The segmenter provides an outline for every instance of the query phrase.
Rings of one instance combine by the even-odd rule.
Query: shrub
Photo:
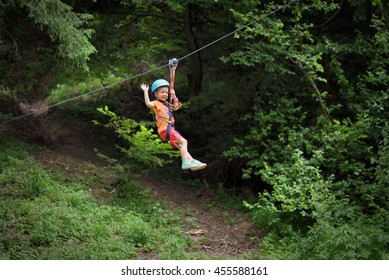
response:
[[[178,157],[180,152],[172,150],[169,144],[162,141],[153,130],[148,128],[144,125],[137,122],[135,120],[122,118],[116,115],[115,113],[110,111],[106,105],[104,108],[98,108],[98,111],[109,118],[106,124],[102,124],[98,121],[94,121],[95,124],[102,125],[107,128],[113,128],[119,137],[125,140],[127,147],[117,146],[121,152],[125,153],[130,158],[146,166],[162,166],[165,164],[170,162],[167,158]]]

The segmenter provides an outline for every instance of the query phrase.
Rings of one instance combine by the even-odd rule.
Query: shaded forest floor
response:
[[[264,234],[248,218],[246,213],[228,209],[218,202],[215,191],[206,185],[202,186],[186,185],[185,181],[161,179],[154,175],[138,177],[134,182],[138,187],[148,189],[151,195],[170,211],[179,212],[183,218],[184,232],[190,236],[197,245],[195,253],[203,253],[213,258],[220,258],[235,259],[242,255],[253,256],[260,250],[259,244]],[[62,122],[51,120],[49,127],[54,127],[57,134],[50,145],[50,149],[40,151],[35,154],[35,158],[44,166],[48,168],[56,168],[72,174],[76,173],[94,175],[90,167],[95,165],[98,173],[98,166],[106,163],[96,155],[95,147],[104,153],[108,150],[96,141],[88,127],[69,128]],[[105,184],[91,184],[98,194],[99,189],[104,189],[105,194],[115,194],[115,188],[111,178],[105,178]],[[138,259],[153,259],[157,258],[154,252],[139,255]],[[82,173],[86,168],[90,171]]]

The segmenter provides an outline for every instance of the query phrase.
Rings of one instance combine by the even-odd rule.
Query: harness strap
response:
[[[168,123],[168,124],[172,124],[170,125],[174,126],[174,121],[172,120],[167,119],[169,118],[165,118],[161,116],[160,116],[157,118]]]
[[[166,135],[166,141],[170,141],[170,135],[171,127],[172,127],[171,123],[168,123]]]
[[[166,136],[166,141],[170,142],[170,135],[171,127],[173,126],[172,117],[173,117],[172,110],[172,106],[170,103],[168,106],[169,109],[168,112],[169,119],[165,121],[167,121],[168,122]]]

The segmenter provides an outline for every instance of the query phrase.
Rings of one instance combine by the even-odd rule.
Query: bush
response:
[[[346,121],[342,123],[335,121],[331,123],[326,122],[321,137],[310,137],[312,151],[304,154],[301,150],[295,149],[290,159],[271,165],[264,163],[264,168],[259,171],[262,180],[271,186],[271,190],[261,192],[257,203],[247,204],[255,221],[269,232],[262,246],[267,249],[265,255],[269,258],[296,259],[387,259],[389,255],[388,251],[389,239],[389,214],[388,210],[389,192],[383,174],[387,174],[386,164],[382,159],[387,157],[387,138],[384,133],[379,152],[375,155],[368,139],[369,118],[361,118],[356,123]],[[313,155],[307,159],[307,154]]]
[[[95,124],[102,125],[107,128],[113,128],[115,132],[120,138],[124,139],[127,146],[124,147],[117,145],[120,151],[127,155],[130,159],[135,160],[139,163],[145,166],[150,167],[162,166],[170,162],[168,158],[176,157],[180,156],[179,152],[171,149],[170,145],[167,143],[162,141],[152,129],[147,128],[144,124],[140,124],[134,120],[122,118],[116,115],[115,113],[110,111],[106,105],[104,108],[98,108],[98,111],[109,118],[106,124],[102,124],[98,121],[94,121]]]

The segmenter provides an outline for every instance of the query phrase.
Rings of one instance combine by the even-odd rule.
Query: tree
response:
[[[8,98],[11,92],[17,99],[31,101],[43,99],[47,94],[47,89],[55,72],[65,66],[75,65],[88,71],[87,63],[90,57],[96,50],[89,41],[93,33],[91,29],[86,28],[86,23],[93,17],[86,13],[76,13],[70,5],[58,0],[37,1],[33,0],[20,1],[16,0],[0,1],[0,55],[1,59],[0,66],[0,98]],[[8,112],[12,108],[5,108]]]
[[[248,70],[258,73],[250,78],[256,89],[254,102],[242,120],[250,129],[235,139],[235,145],[224,154],[232,159],[238,158],[245,161],[243,176],[247,179],[252,177],[262,187],[258,202],[248,205],[256,221],[270,232],[266,242],[273,257],[287,258],[344,259],[354,258],[371,259],[387,258],[389,222],[387,216],[389,194],[383,175],[388,176],[387,165],[382,163],[387,157],[388,98],[389,92],[387,85],[389,64],[387,47],[388,41],[388,4],[381,1],[303,1],[289,6],[276,16],[259,17],[255,14],[235,14],[243,24],[257,19],[256,23],[239,36],[244,40],[244,47],[230,56],[227,61],[246,66]],[[274,8],[273,3],[268,1],[263,10]]]

